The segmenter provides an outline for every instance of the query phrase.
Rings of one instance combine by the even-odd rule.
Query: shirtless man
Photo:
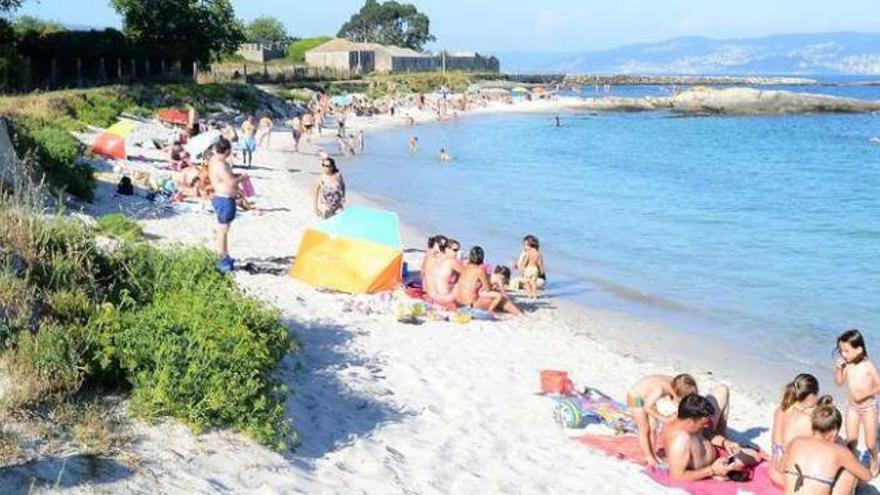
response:
[[[641,378],[627,393],[627,406],[635,422],[638,429],[639,444],[648,465],[654,466],[660,463],[656,456],[654,438],[660,426],[673,419],[675,415],[669,416],[661,414],[657,408],[657,402],[664,398],[669,398],[677,407],[683,397],[698,392],[696,382],[690,375],[681,374],[674,377],[663,375],[651,375]]]
[[[219,270],[224,273],[231,272],[234,268],[234,262],[228,252],[228,235],[231,224],[235,218],[236,212],[236,203],[235,199],[238,188],[237,182],[227,161],[231,151],[231,142],[221,137],[213,146],[213,153],[208,162],[208,171],[214,194],[211,201],[217,216],[218,225],[216,232],[216,250],[220,258],[218,265]]]
[[[686,481],[695,481],[715,477],[726,477],[732,472],[742,470],[749,463],[754,462],[757,454],[744,450],[735,442],[728,439],[723,435],[710,432],[713,417],[717,415],[717,411],[710,400],[696,394],[691,394],[684,397],[680,402],[676,419],[669,422],[664,433],[670,476],[674,479]],[[724,449],[732,457],[722,456],[719,449]]]

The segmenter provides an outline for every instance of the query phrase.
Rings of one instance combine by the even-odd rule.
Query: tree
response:
[[[7,13],[12,11],[20,7],[24,0],[0,0],[0,13]]]
[[[310,50],[331,40],[333,38],[327,37],[316,37],[314,38],[308,38],[292,42],[287,49],[287,59],[293,63],[305,63],[305,53]]]
[[[256,18],[246,26],[245,31],[248,41],[260,41],[283,42],[289,39],[285,26],[280,20],[271,16],[262,16]]]
[[[42,34],[49,34],[64,31],[64,27],[60,24],[56,22],[43,20],[32,16],[20,16],[13,23],[13,29],[19,36],[29,32],[34,32]]]
[[[143,46],[168,53],[169,57],[188,58],[206,63],[222,54],[236,51],[245,39],[242,25],[235,17],[230,0],[111,0],[112,5],[123,17],[124,32],[129,38]]]
[[[425,44],[436,39],[430,32],[429,27],[430,22],[428,16],[418,11],[412,4],[402,4],[392,0],[380,3],[376,0],[366,0],[365,4],[358,13],[354,15],[341,27],[338,36],[355,41],[364,41],[406,47],[416,50],[422,50]]]

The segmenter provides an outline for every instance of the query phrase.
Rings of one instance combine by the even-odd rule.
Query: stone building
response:
[[[317,68],[356,72],[379,72],[384,73],[423,72],[439,70],[453,70],[483,72],[499,72],[500,66],[497,58],[482,56],[473,52],[442,52],[436,55],[407,48],[369,43],[359,43],[337,38],[306,52],[306,61],[309,66]]]

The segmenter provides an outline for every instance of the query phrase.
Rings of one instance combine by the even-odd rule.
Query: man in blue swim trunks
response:
[[[226,139],[221,137],[213,146],[213,153],[208,163],[208,170],[211,183],[215,191],[211,201],[217,216],[218,225],[216,232],[216,249],[221,258],[217,266],[222,272],[227,273],[234,270],[234,263],[228,252],[228,235],[230,227],[236,216],[236,203],[235,198],[238,188],[237,181],[228,163],[228,159],[231,153],[231,143]]]

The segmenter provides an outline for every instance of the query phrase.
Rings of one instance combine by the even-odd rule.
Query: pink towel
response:
[[[250,178],[248,175],[242,175],[240,179],[239,184],[245,197],[248,198],[252,197],[256,194]]]
[[[665,487],[681,489],[693,495],[737,495],[740,491],[757,495],[775,495],[783,492],[771,483],[768,463],[764,463],[755,468],[753,479],[747,482],[739,482],[712,480],[705,480],[694,482],[684,482],[671,479],[667,471],[646,469],[647,476]],[[576,440],[594,449],[616,458],[637,464],[644,465],[637,437],[633,435],[625,435],[615,436],[586,434]]]

